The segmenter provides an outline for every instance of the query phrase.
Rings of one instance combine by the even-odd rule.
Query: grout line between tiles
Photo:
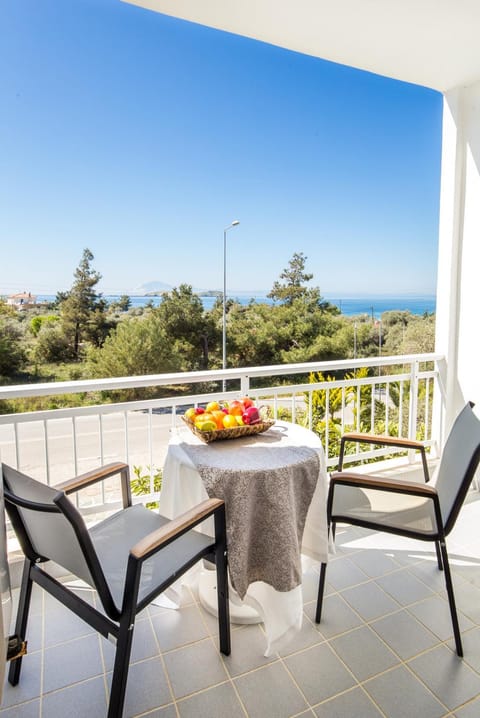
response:
[[[168,671],[165,662],[163,654],[161,650],[157,635],[153,623],[152,616],[147,612],[150,628],[153,634],[154,640],[166,680],[171,699],[175,706],[177,718],[180,718],[178,709],[176,705],[176,700]]]
[[[318,630],[318,642],[299,649],[285,656],[278,655],[272,662],[258,666],[236,676],[231,676],[222,656],[220,655],[226,675],[226,679],[176,700],[165,662],[164,656],[195,645],[210,639],[217,649],[218,637],[210,632],[206,619],[195,597],[182,608],[196,605],[200,613],[202,622],[207,631],[207,636],[163,652],[161,651],[156,633],[153,627],[152,617],[148,611],[145,615],[149,621],[154,634],[155,643],[169,689],[171,701],[154,709],[141,714],[136,714],[137,718],[146,717],[155,713],[161,708],[174,707],[177,718],[181,718],[179,706],[187,699],[204,693],[218,686],[228,684],[232,686],[244,714],[248,718],[249,714],[237,690],[236,679],[262,670],[279,663],[283,665],[292,681],[295,688],[303,697],[308,707],[300,711],[296,716],[307,715],[315,715],[315,707],[326,704],[330,701],[359,687],[384,717],[388,718],[368,692],[368,685],[378,677],[390,673],[401,666],[405,668],[445,710],[442,718],[455,718],[455,712],[475,702],[479,697],[478,695],[458,706],[453,710],[447,708],[443,702],[423,680],[415,672],[408,663],[415,658],[426,655],[440,646],[445,646],[449,651],[454,652],[448,643],[452,641],[452,635],[442,641],[435,633],[409,610],[425,601],[425,597],[411,603],[403,605],[377,583],[378,579],[406,571],[415,578],[432,590],[424,577],[411,571],[412,566],[422,563],[423,558],[414,563],[402,565],[380,576],[372,577],[366,576],[366,581],[338,590],[332,590],[331,597],[339,598],[346,603],[354,615],[358,617],[360,624],[327,638],[308,615],[304,615],[304,620]],[[325,643],[353,678],[355,685],[345,691],[341,691],[318,703],[310,704],[288,668],[287,661],[290,657],[301,654],[317,646]],[[336,639],[354,632],[363,627],[369,627],[375,635],[398,659],[399,663],[362,681],[358,680],[334,649],[332,642]],[[381,619],[398,614],[403,610],[435,637],[435,644],[405,659],[401,658],[392,646],[377,633],[373,624]],[[380,616],[365,620],[343,595],[345,591],[356,586],[364,585],[372,582],[391,599],[398,604],[398,608]],[[45,594],[42,590],[41,603],[41,630],[41,644],[39,650],[41,651],[40,666],[41,674],[40,679],[39,718],[45,718],[43,704],[45,675],[45,654],[46,608]],[[101,657],[105,690],[108,699],[107,672],[105,668],[105,663],[103,650],[101,650]],[[37,697],[0,709],[0,715],[6,710],[14,710],[16,705],[23,705],[36,702]],[[53,648],[58,645],[73,644],[86,636],[82,635],[48,647],[48,649]],[[448,611],[448,604],[441,589],[432,591],[432,598],[436,597],[445,602]],[[478,624],[471,619],[472,626],[464,630],[462,634],[472,633],[478,629]],[[346,554],[353,561],[357,553],[371,549],[362,549],[358,551],[353,551]],[[480,675],[480,670],[467,663],[469,669],[476,675]],[[232,624],[232,631],[241,630],[245,627]],[[147,662],[154,657],[150,656],[137,662],[140,663]],[[304,607],[315,604],[315,600],[307,602]],[[55,693],[65,690],[66,686],[50,693]],[[77,682],[79,684],[84,683],[92,678]],[[51,605],[47,609],[51,611]],[[263,631],[263,626],[259,628]],[[102,645],[102,640],[99,636]]]

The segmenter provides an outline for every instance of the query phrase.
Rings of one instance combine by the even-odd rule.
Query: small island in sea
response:
[[[198,295],[198,296],[209,297],[219,297],[223,296],[223,292],[216,290],[206,290],[204,291],[198,291],[194,293]]]
[[[202,290],[198,291],[194,291],[194,294],[201,297],[219,297],[223,296],[223,292],[216,290]],[[163,296],[169,293],[169,290],[157,290],[145,292],[142,296],[149,297],[159,296]]]

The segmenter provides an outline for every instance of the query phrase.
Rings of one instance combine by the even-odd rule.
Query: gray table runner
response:
[[[320,470],[320,461],[317,451],[311,447],[290,445],[285,433],[275,427],[264,434],[235,440],[215,442],[209,445],[184,442],[180,444],[199,472],[209,497],[217,497],[225,501],[226,509],[230,576],[233,587],[243,600],[249,584],[255,581],[264,581],[280,592],[289,591],[301,584],[301,544],[307,512],[313,496]]]

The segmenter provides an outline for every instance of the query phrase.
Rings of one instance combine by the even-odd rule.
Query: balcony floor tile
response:
[[[336,553],[327,570],[327,589],[320,626],[314,620],[319,564],[307,564],[304,595],[304,623],[301,633],[278,654],[266,659],[263,626],[232,626],[232,656],[219,655],[216,620],[203,610],[195,590],[186,590],[178,611],[152,605],[137,618],[127,689],[125,718],[297,718],[406,718],[416,714],[426,718],[475,718],[480,714],[480,549],[476,529],[480,520],[480,495],[471,494],[449,547],[465,655],[463,662],[456,657],[443,576],[437,569],[435,553],[429,544],[410,542],[352,527],[337,526]],[[113,647],[40,589],[34,586],[29,638],[29,654],[24,658],[20,683],[15,687],[5,684],[0,718],[55,718],[75,713],[76,718],[105,718],[111,678]],[[95,601],[95,595],[86,593],[87,600]]]

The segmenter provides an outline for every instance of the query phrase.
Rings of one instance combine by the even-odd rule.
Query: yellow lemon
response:
[[[196,412],[194,407],[187,409],[184,414],[184,416],[187,420],[192,421],[194,421],[196,416]]]
[[[239,426],[243,426],[244,424],[244,422],[242,416],[238,415],[235,416],[236,421]]]
[[[204,431],[212,431],[217,430],[217,426],[214,420],[208,420],[206,421],[197,423],[196,426],[199,430]]]
[[[228,414],[227,416],[226,414],[223,420],[223,424],[225,428],[232,428],[238,426],[235,415]]]
[[[201,424],[207,421],[214,421],[214,417],[209,413],[205,412],[202,414],[197,415],[195,419],[195,423],[196,425]]]
[[[213,401],[209,403],[208,403],[206,407],[206,411],[208,412],[212,412],[216,411],[220,409],[220,406],[218,402],[217,401]]]

